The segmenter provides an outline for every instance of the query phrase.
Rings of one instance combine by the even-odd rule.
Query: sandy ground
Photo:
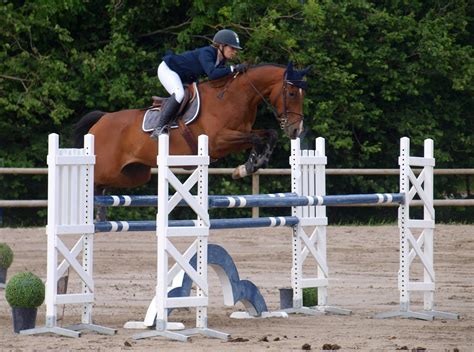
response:
[[[396,226],[382,226],[328,227],[328,258],[331,275],[330,286],[330,304],[353,310],[352,316],[327,315],[315,317],[291,314],[288,319],[276,318],[266,319],[236,320],[228,317],[233,311],[243,310],[243,306],[231,307],[224,306],[218,279],[213,270],[209,269],[210,289],[209,327],[231,334],[233,340],[228,342],[197,336],[187,343],[169,341],[161,337],[134,341],[131,337],[136,332],[121,328],[126,321],[143,319],[155,286],[155,236],[151,233],[99,234],[95,241],[95,262],[96,304],[94,310],[95,323],[119,329],[116,336],[106,336],[86,331],[77,339],[48,335],[24,336],[13,333],[10,309],[2,292],[0,296],[0,347],[1,351],[48,350],[138,351],[157,350],[196,351],[301,350],[304,344],[310,345],[312,350],[321,350],[324,344],[338,345],[343,350],[400,350],[421,347],[431,351],[474,351],[474,226],[439,225],[436,230],[435,243],[435,267],[437,278],[437,290],[435,296],[438,310],[461,313],[461,320],[438,320],[428,321],[394,318],[383,320],[373,318],[373,314],[397,309],[399,298],[397,287],[398,253],[398,230]],[[252,280],[260,289],[271,311],[279,308],[279,288],[290,286],[291,234],[289,229],[250,229],[234,231],[213,231],[209,242],[223,245],[233,257],[242,279]],[[13,248],[15,255],[14,263],[8,272],[8,278],[20,271],[28,270],[46,279],[46,236],[43,228],[31,229],[0,229],[0,242],[6,242]],[[183,322],[188,327],[194,327],[195,311],[180,310],[173,313],[169,320]],[[67,306],[61,324],[79,323],[79,307]],[[413,309],[421,309],[422,295],[412,294]],[[44,326],[45,305],[39,307],[37,326]]]

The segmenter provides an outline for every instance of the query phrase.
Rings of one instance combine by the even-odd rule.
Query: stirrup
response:
[[[150,138],[156,140],[158,140],[158,137],[162,134],[169,134],[170,127],[169,124],[163,125],[165,126],[155,128],[153,132],[151,133]]]

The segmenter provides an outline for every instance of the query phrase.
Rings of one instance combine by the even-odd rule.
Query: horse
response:
[[[209,155],[211,159],[218,159],[230,154],[252,148],[247,162],[234,170],[233,178],[244,177],[267,165],[278,138],[276,130],[252,130],[256,120],[257,108],[262,101],[270,106],[283,131],[291,139],[297,138],[303,130],[303,102],[306,83],[303,79],[310,67],[300,71],[296,70],[291,62],[287,66],[274,64],[264,64],[249,66],[244,73],[232,74],[217,80],[203,82],[199,84],[201,104],[198,118],[186,127],[181,124],[179,128],[170,130],[170,154],[179,155],[193,154],[193,149],[183,129],[195,137],[205,133],[209,140]],[[76,124],[74,130],[75,146],[80,147],[86,133],[94,134],[96,160],[94,178],[96,190],[104,190],[110,188],[133,188],[147,183],[151,177],[151,168],[156,166],[156,158],[158,151],[158,143],[150,138],[150,134],[143,131],[141,127],[146,109],[132,109],[107,113],[100,111],[93,111],[82,117]]]

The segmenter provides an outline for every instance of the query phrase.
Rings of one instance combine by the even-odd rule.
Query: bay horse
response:
[[[233,177],[240,178],[252,173],[267,164],[277,140],[277,132],[273,130],[253,130],[258,105],[263,101],[271,107],[276,118],[287,136],[293,139],[299,136],[303,129],[303,102],[306,83],[303,78],[310,68],[299,71],[294,69],[291,61],[287,66],[268,64],[249,66],[245,73],[233,74],[217,80],[204,82],[199,85],[201,100],[199,118],[187,126],[194,137],[205,134],[209,137],[209,154],[212,159],[219,159],[229,154],[252,148],[248,161],[234,170]],[[157,141],[150,138],[150,134],[141,130],[145,109],[132,109],[108,113],[97,111],[90,112],[79,120],[74,131],[76,147],[80,147],[86,132],[95,135],[95,147],[96,161],[94,179],[96,190],[104,190],[108,188],[129,188],[143,185],[150,180],[152,167],[156,167],[156,159],[158,151]],[[181,132],[182,127],[170,130],[170,154],[192,155],[192,149]]]

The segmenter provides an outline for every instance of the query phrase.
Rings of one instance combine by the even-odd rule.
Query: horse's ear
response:
[[[294,62],[290,61],[289,60],[287,68],[287,72],[293,72],[293,63]]]
[[[301,76],[304,76],[309,72],[312,67],[312,65],[311,65],[307,67],[301,71],[299,72],[303,75]]]

